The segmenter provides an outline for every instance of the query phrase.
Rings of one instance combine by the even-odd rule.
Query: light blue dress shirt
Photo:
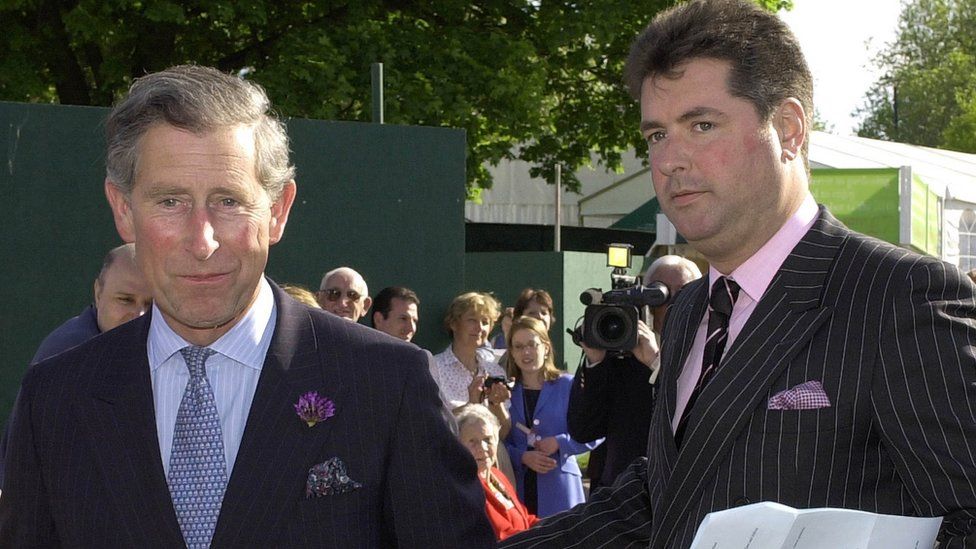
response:
[[[207,378],[213,390],[222,430],[228,479],[233,470],[251,405],[276,323],[276,309],[273,293],[266,279],[262,278],[257,299],[237,324],[209,347],[217,352],[206,363]],[[172,330],[154,303],[147,347],[156,416],[156,426],[163,466],[167,477],[177,412],[189,379],[189,370],[179,350],[190,344]]]

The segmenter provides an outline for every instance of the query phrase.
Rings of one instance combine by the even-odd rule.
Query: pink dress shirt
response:
[[[741,289],[730,318],[726,354],[732,349],[734,341],[768,287],[773,278],[788,255],[813,225],[819,213],[819,209],[812,195],[808,194],[799,208],[771,238],[753,255],[732,272],[725,275],[738,283]],[[676,428],[690,397],[701,371],[709,315],[707,310],[699,325],[694,341],[677,382],[677,397],[675,413],[672,419],[672,430]],[[709,285],[724,275],[711,266],[708,275]]]

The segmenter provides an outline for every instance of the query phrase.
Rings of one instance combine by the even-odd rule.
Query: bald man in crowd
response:
[[[365,280],[358,272],[351,268],[343,266],[327,272],[323,277],[316,297],[322,309],[357,323],[365,315],[372,303]]]
[[[53,331],[42,341],[31,362],[33,364],[76,346],[101,333],[105,332],[146,313],[151,306],[152,299],[151,292],[144,277],[136,264],[133,244],[124,244],[109,251],[104,258],[100,272],[93,285],[94,301],[77,316],[70,319]]]

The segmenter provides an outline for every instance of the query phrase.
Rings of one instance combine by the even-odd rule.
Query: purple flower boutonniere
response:
[[[322,421],[335,415],[335,406],[333,401],[326,397],[320,396],[316,391],[311,391],[302,395],[294,406],[299,418],[311,427]]]

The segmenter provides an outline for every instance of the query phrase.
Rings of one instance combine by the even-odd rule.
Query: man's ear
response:
[[[796,98],[787,98],[778,107],[773,118],[773,125],[776,131],[781,148],[783,161],[792,160],[800,155],[807,135],[807,126],[805,110],[801,103]]]
[[[272,205],[269,238],[271,244],[275,244],[282,238],[292,205],[295,199],[297,192],[297,188],[294,180],[291,180],[285,184],[279,197]]]
[[[129,197],[113,182],[106,178],[104,185],[104,189],[107,199],[112,210],[117,231],[124,242],[130,243],[135,241],[134,223],[132,217],[132,211]]]
[[[372,299],[368,296],[367,295],[364,299],[364,310],[369,311],[371,307],[372,303]]]

